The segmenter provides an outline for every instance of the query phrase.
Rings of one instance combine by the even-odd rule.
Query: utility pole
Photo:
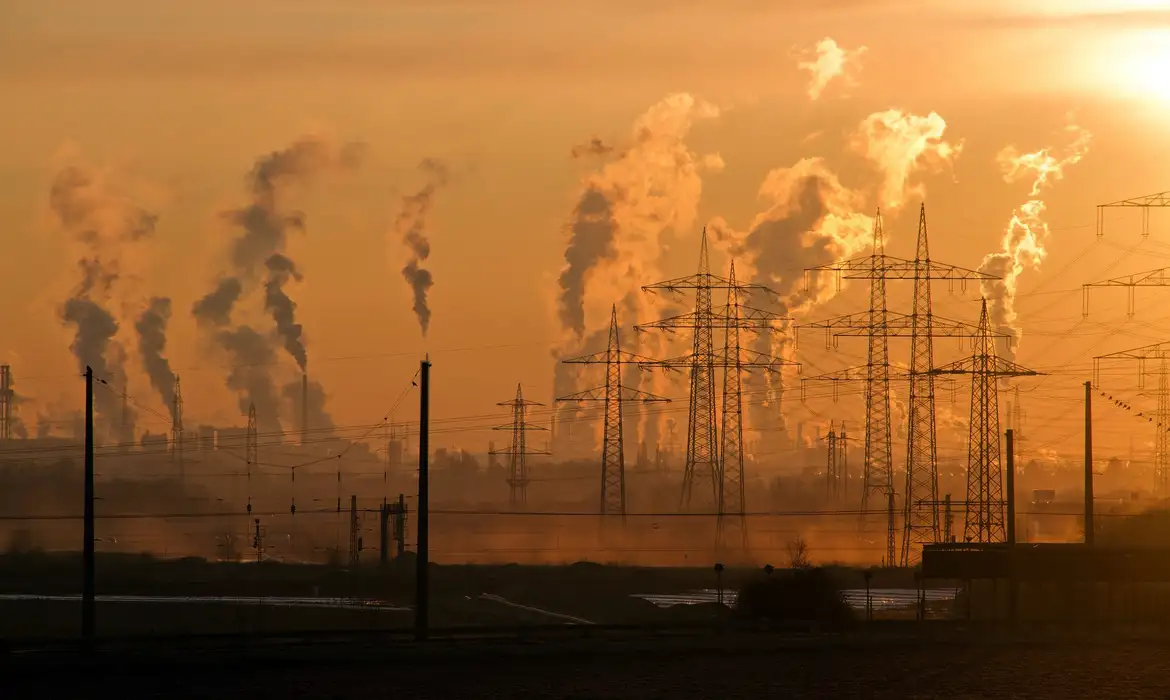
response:
[[[351,569],[356,569],[360,562],[360,537],[359,522],[357,506],[357,495],[351,495],[350,504],[349,545],[349,565]]]
[[[515,400],[497,403],[498,406],[506,406],[512,409],[512,424],[494,427],[493,430],[505,430],[512,433],[511,444],[504,450],[496,451],[496,454],[507,454],[509,458],[509,475],[507,479],[510,489],[510,506],[514,509],[527,506],[527,489],[529,482],[527,456],[536,455],[547,455],[548,451],[528,451],[526,445],[526,435],[529,430],[548,430],[544,427],[527,422],[526,418],[528,406],[543,406],[543,404],[523,399],[521,386],[518,382]]]
[[[604,364],[606,371],[606,381],[604,386],[583,391],[557,398],[557,402],[602,402],[604,406],[604,427],[601,472],[601,490],[599,512],[602,516],[619,513],[624,524],[626,509],[626,491],[624,461],[624,417],[623,404],[627,402],[648,403],[671,401],[666,398],[622,385],[621,369],[623,365],[632,365],[641,369],[638,365],[652,360],[620,350],[619,331],[615,304],[611,310],[611,316],[608,345],[606,351],[561,361],[567,364]]]
[[[258,440],[256,408],[253,401],[249,407],[246,434],[246,450],[245,450],[247,470],[247,512],[250,516],[252,511],[251,488],[251,478],[253,465],[258,465]]]
[[[840,493],[839,488],[839,475],[837,469],[838,464],[837,459],[837,437],[834,424],[831,421],[826,439],[827,448],[826,483],[826,495],[829,500],[834,501],[839,500]]]
[[[92,368],[87,365],[85,373],[85,397],[84,499],[83,554],[82,643],[92,651],[95,641],[95,549],[96,535],[95,531],[94,456],[94,403],[93,386],[94,378]]]
[[[1084,463],[1084,543],[1091,546],[1094,542],[1094,518],[1093,463],[1091,395],[1092,383],[1088,381],[1084,383],[1085,389],[1085,423],[1084,428],[1085,434]]]
[[[1010,428],[1005,431],[1006,463],[1006,491],[1007,509],[1006,540],[1009,545],[1016,545],[1016,502],[1015,479],[1014,438],[1014,431]]]
[[[7,440],[12,439],[12,413],[14,394],[12,387],[12,380],[11,367],[3,364],[0,368],[0,439]]]
[[[428,357],[420,364],[420,397],[418,503],[418,524],[416,564],[415,617],[415,641],[426,641],[428,633],[429,584],[428,580],[429,556],[429,396],[431,364]]]

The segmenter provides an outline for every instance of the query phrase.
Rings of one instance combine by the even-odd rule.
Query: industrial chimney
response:
[[[307,371],[302,376],[302,397],[301,436],[300,443],[303,447],[307,442],[309,426],[308,425],[308,386]]]

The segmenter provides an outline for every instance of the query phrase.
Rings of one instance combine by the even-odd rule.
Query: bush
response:
[[[747,584],[740,590],[736,607],[737,617],[753,620],[770,620],[780,622],[812,622],[836,624],[844,623],[853,619],[853,611],[844,600],[838,587],[823,568],[803,568],[774,574]]]

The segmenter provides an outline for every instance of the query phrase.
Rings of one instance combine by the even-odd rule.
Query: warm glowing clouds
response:
[[[951,165],[961,152],[963,141],[947,142],[943,138],[947,125],[944,119],[935,112],[922,116],[905,113],[895,108],[869,115],[862,121],[854,138],[854,147],[882,171],[884,178],[879,201],[884,208],[899,208],[911,194],[921,196],[921,187],[908,184],[912,175],[920,171],[934,172]]]
[[[807,90],[809,98],[814,101],[820,98],[830,83],[836,79],[846,87],[856,86],[855,74],[860,68],[861,58],[867,50],[864,46],[851,50],[847,50],[839,46],[833,38],[823,38],[813,47],[805,52],[807,58],[799,63],[799,69],[810,72],[810,79]]]

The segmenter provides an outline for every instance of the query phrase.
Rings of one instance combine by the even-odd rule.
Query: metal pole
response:
[[[428,499],[429,495],[428,472],[429,434],[429,373],[431,365],[428,358],[420,363],[420,414],[418,494],[416,577],[415,604],[415,637],[417,641],[427,640],[428,626],[427,618],[428,608],[428,522],[429,510]]]
[[[1016,562],[1015,548],[1016,542],[1016,507],[1014,433],[1014,429],[1007,429],[1005,434],[1007,457],[1007,473],[1006,477],[1007,495],[1007,517],[1006,536],[1009,547],[1008,612],[1009,619],[1014,622],[1017,616],[1018,600],[1018,582],[1015,570]]]
[[[1091,399],[1092,383],[1087,380],[1084,384],[1085,388],[1085,463],[1084,467],[1085,491],[1084,517],[1085,521],[1084,528],[1084,543],[1090,545],[1094,543],[1094,509],[1093,478],[1092,464],[1093,460]]]
[[[1009,545],[1016,545],[1016,503],[1015,480],[1014,439],[1014,432],[1012,428],[1005,431],[1007,467],[1006,480],[1007,493],[1006,497],[1007,505],[1006,539]]]
[[[95,534],[94,489],[94,431],[93,370],[87,365],[85,373],[86,394],[85,407],[84,482],[83,572],[82,631],[83,644],[88,648],[93,648],[95,635]]]

